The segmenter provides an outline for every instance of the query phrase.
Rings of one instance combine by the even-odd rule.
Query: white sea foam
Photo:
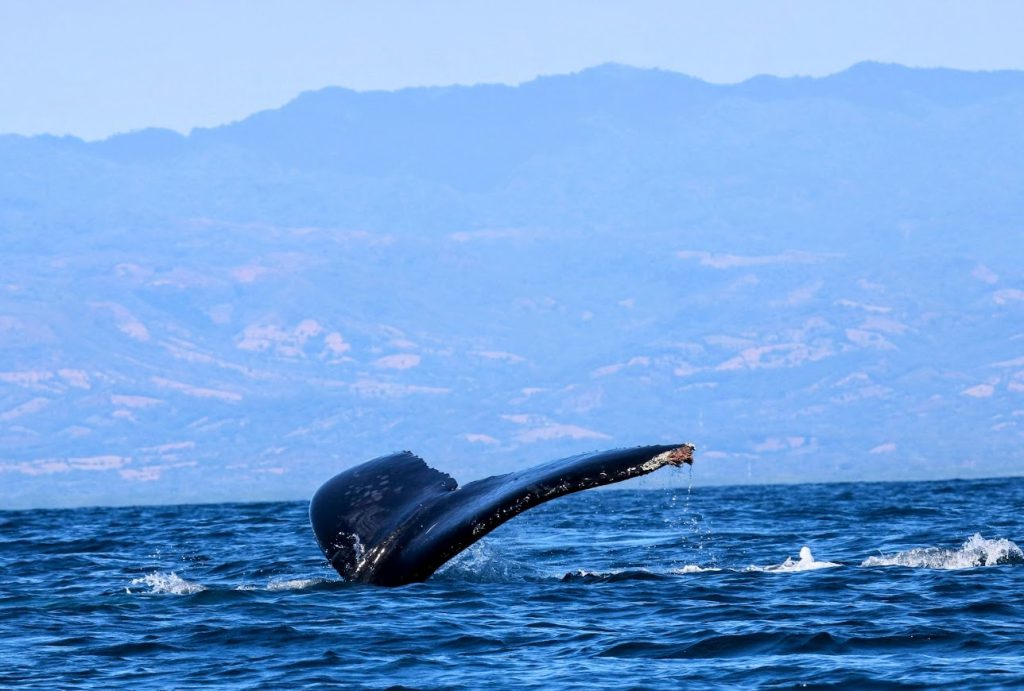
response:
[[[206,590],[205,586],[183,579],[174,572],[167,573],[159,572],[153,572],[142,577],[133,579],[129,586],[145,586],[149,588],[148,593],[155,594],[164,594],[183,595],[194,594]],[[129,587],[126,592],[134,593],[143,591],[133,590]]]
[[[299,578],[297,579],[279,579],[271,580],[264,586],[259,585],[252,583],[245,583],[235,586],[232,590],[244,592],[266,591],[270,592],[294,590],[302,590],[323,583],[333,582],[328,579],[320,578]]]
[[[722,569],[715,567],[704,567],[694,564],[689,564],[679,568],[672,569],[670,573],[679,574],[692,574],[697,573],[718,572],[722,570]]]
[[[1007,539],[986,539],[979,533],[975,533],[958,549],[951,549],[935,547],[917,548],[889,555],[873,556],[863,561],[862,566],[868,567],[881,566],[901,566],[908,567],[953,570],[989,566],[1024,563],[1024,553],[1019,546]]]
[[[824,561],[817,561],[814,557],[809,547],[803,546],[800,551],[799,558],[795,560],[789,556],[781,564],[766,566],[765,567],[753,566],[748,567],[746,571],[758,571],[778,573],[799,572],[837,567],[841,564]]]
[[[162,594],[185,595],[194,594],[209,589],[202,584],[185,580],[173,572],[154,572],[145,576],[133,579],[126,590],[132,594]],[[239,591],[277,591],[300,590],[330,581],[322,578],[300,578],[296,579],[271,580],[264,587],[251,583],[245,583],[235,586],[232,590]],[[137,586],[144,586],[148,589],[142,589]]]

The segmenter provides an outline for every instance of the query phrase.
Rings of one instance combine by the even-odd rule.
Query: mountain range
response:
[[[69,137],[0,135],[0,507],[300,498],[341,468],[406,447],[463,481],[597,448],[689,440],[699,446],[693,480],[704,483],[891,480],[1020,475],[1024,459],[1024,72],[965,72],[865,63],[825,78],[760,78],[722,86],[669,72],[608,65],[513,86],[486,85],[361,92],[329,87],[234,123],[188,133],[146,129],[92,142]]]

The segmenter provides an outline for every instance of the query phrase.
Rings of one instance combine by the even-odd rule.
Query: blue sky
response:
[[[280,105],[302,91],[334,84],[359,89],[392,89],[406,86],[491,82],[518,83],[542,74],[569,72],[607,61],[679,71],[716,82],[736,82],[757,74],[824,75],[864,60],[973,69],[1024,69],[1024,46],[1019,30],[1024,24],[1024,3],[1009,1],[946,2],[938,0],[827,2],[796,0],[772,2],[570,1],[464,2],[295,2],[164,0],[44,0],[0,3],[0,132],[74,134],[90,139],[151,125],[182,130],[235,120],[258,110]]]

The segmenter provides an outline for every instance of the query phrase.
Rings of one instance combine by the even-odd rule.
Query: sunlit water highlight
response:
[[[549,503],[517,518],[459,556],[428,582],[391,590],[341,582],[316,549],[303,503],[253,504],[0,512],[0,687],[27,683],[43,687],[95,686],[178,687],[206,684],[277,687],[334,683],[363,687],[596,686],[779,686],[1004,687],[1024,684],[1024,479],[930,483],[707,488],[688,489],[684,470],[677,490],[590,491]]]

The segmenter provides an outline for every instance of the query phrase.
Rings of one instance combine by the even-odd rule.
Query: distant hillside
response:
[[[59,488],[70,503],[301,497],[338,468],[378,453],[410,447],[460,478],[508,470],[551,456],[609,446],[688,438],[698,443],[698,482],[921,478],[1024,473],[1024,127],[1024,73],[927,70],[866,63],[824,79],[759,77],[737,85],[713,85],[679,74],[609,65],[523,84],[361,92],[329,87],[235,123],[189,134],[144,130],[89,143],[73,138],[0,136],[0,236],[5,267],[0,285],[0,507],[37,505]]]

